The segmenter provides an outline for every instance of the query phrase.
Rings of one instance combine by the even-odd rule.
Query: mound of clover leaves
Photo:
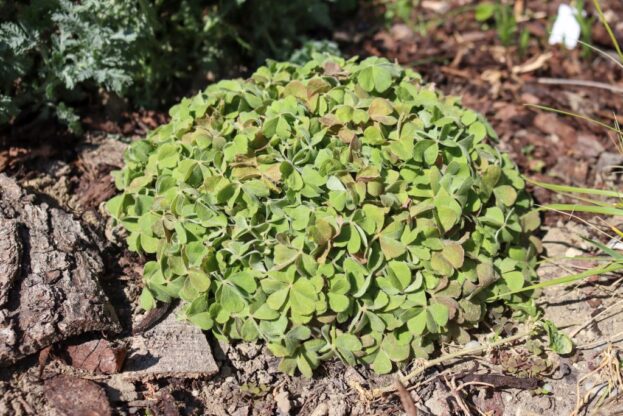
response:
[[[127,231],[129,249],[153,255],[144,268],[144,290],[140,299],[144,309],[179,297],[185,301],[184,318],[222,339],[264,340],[273,354],[281,359],[280,369],[310,376],[321,360],[337,357],[350,364],[367,363],[378,373],[385,373],[415,357],[425,357],[433,351],[434,341],[469,340],[466,329],[477,326],[489,309],[510,306],[516,313],[531,314],[535,309],[529,294],[506,294],[534,282],[538,240],[531,235],[540,223],[515,164],[488,143],[496,137],[487,123],[473,111],[463,108],[456,98],[442,96],[431,87],[422,84],[418,74],[376,57],[362,61],[319,55],[305,65],[270,62],[246,80],[223,80],[170,109],[171,121],[128,147],[124,169],[116,173],[116,185],[124,192],[107,202],[108,209]]]

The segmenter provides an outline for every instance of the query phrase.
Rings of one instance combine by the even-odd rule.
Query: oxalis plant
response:
[[[144,268],[144,289],[139,301],[144,309],[181,297],[186,319],[223,340],[265,341],[270,351],[281,359],[280,370],[309,376],[322,360],[337,357],[351,365],[366,363],[382,375],[416,357],[428,357],[437,341],[468,341],[467,329],[476,327],[489,310],[507,307],[522,315],[536,313],[530,290],[508,295],[534,282],[538,240],[532,235],[540,221],[515,165],[489,143],[496,135],[476,112],[462,107],[457,98],[441,96],[415,73],[380,58],[350,59],[319,55],[305,65],[271,62],[257,70],[248,80],[224,80],[170,109],[171,121],[130,145],[125,155],[125,167],[114,176],[121,194],[108,201],[108,209],[127,231],[129,249],[151,255]]]

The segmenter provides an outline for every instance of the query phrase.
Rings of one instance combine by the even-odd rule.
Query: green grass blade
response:
[[[604,267],[596,267],[583,272],[549,280],[532,285],[524,287],[515,291],[511,291],[493,296],[487,299],[487,301],[494,301],[506,296],[533,290],[572,283],[592,276],[600,275],[616,271],[623,269],[623,262],[616,262]]]
[[[537,181],[527,178],[527,181],[537,186],[550,190],[558,192],[577,193],[593,195],[599,196],[603,196],[623,199],[623,193],[617,191],[607,190],[588,188],[577,187],[564,185],[560,185]]]
[[[542,210],[546,209],[567,212],[583,212],[604,215],[615,216],[619,216],[623,217],[623,210],[619,209],[609,206],[595,206],[591,205],[571,204],[548,204],[540,207],[539,209]]]
[[[592,0],[599,16],[601,22],[604,26],[609,35],[614,46],[620,59],[623,63],[623,53],[613,32],[605,17],[600,4],[599,0]]]
[[[594,245],[604,252],[606,254],[610,256],[614,259],[618,261],[623,261],[623,254],[597,241],[582,237],[584,240]]]
[[[575,195],[569,195],[569,197],[577,200],[591,204],[598,206],[607,207],[611,207],[616,206],[615,204],[599,201],[579,196]]]
[[[574,117],[579,118],[592,123],[620,134],[623,133],[618,129],[609,125],[584,115],[557,109],[550,107],[534,104],[525,104],[526,106],[548,111],[558,113],[560,114]]]
[[[610,60],[616,65],[622,68],[623,68],[623,63],[617,59],[617,58],[595,46],[579,40],[578,42],[584,46],[587,47],[601,55],[605,58]]]

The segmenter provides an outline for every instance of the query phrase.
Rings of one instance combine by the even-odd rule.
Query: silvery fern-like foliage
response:
[[[146,37],[150,29],[135,2],[90,0],[78,4],[65,0],[60,0],[59,10],[52,14],[51,19],[57,26],[57,33],[52,36],[52,62],[57,75],[67,89],[73,89],[78,83],[91,80],[111,91],[120,94],[133,82],[133,75],[139,66],[140,52],[137,48],[139,37]]]
[[[136,3],[119,0],[88,0],[80,2],[65,0],[43,1],[27,6],[15,6],[15,20],[0,24],[0,123],[5,123],[18,114],[21,108],[29,108],[42,117],[52,113],[72,130],[79,129],[79,119],[72,107],[64,103],[66,96],[80,96],[82,90],[93,85],[120,95],[124,94],[137,78],[144,54],[140,42],[152,36],[144,14]]]
[[[53,116],[75,130],[79,125],[79,117],[74,109],[87,101],[98,102],[102,91],[124,97],[129,105],[155,107],[169,104],[181,95],[204,87],[209,77],[237,75],[269,58],[287,59],[301,35],[311,30],[327,29],[331,23],[329,8],[350,0],[173,0],[164,2],[159,0],[39,0],[31,2],[0,1],[0,91],[0,126],[17,118],[26,121]]]
[[[2,47],[7,47],[14,51],[15,54],[20,55],[28,51],[36,46],[36,33],[30,33],[20,24],[11,22],[7,22],[0,25],[0,38],[3,44]]]
[[[10,88],[12,81],[25,74],[29,66],[28,52],[35,47],[38,34],[34,31],[28,31],[23,25],[11,22],[0,23],[0,123],[4,123],[12,116],[16,114],[18,110],[16,105],[10,96],[2,94],[1,91],[5,91]]]

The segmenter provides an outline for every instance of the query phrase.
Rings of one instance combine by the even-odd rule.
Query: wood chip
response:
[[[180,416],[180,412],[177,404],[174,398],[168,390],[165,389],[159,392],[158,397],[156,404],[150,407],[153,414],[160,416]]]
[[[46,365],[50,356],[51,350],[52,350],[52,346],[48,346],[40,351],[38,358],[38,374],[39,378],[41,378],[43,374]]]
[[[544,133],[556,135],[571,147],[577,142],[577,132],[567,121],[552,113],[538,113],[534,119],[534,125]]]
[[[45,381],[44,386],[45,396],[51,406],[55,409],[58,414],[65,416],[108,416],[112,415],[112,411],[106,395],[104,389],[94,382],[76,377],[63,375],[60,375]]]
[[[118,373],[121,369],[126,356],[127,351],[124,345],[117,345],[102,339],[89,341],[81,344],[68,346],[66,350],[70,363],[73,367],[92,372],[102,374],[113,374]]]
[[[543,67],[551,58],[552,54],[548,52],[540,55],[535,58],[530,60],[523,64],[512,67],[512,72],[515,74],[521,74],[526,73],[533,72]]]
[[[179,306],[160,323],[140,335],[130,338],[130,353],[125,364],[123,376],[127,379],[155,379],[167,377],[186,378],[205,378],[218,373],[219,369],[213,357],[209,343],[204,333],[198,328],[187,322],[181,321],[175,316],[181,311]]]

